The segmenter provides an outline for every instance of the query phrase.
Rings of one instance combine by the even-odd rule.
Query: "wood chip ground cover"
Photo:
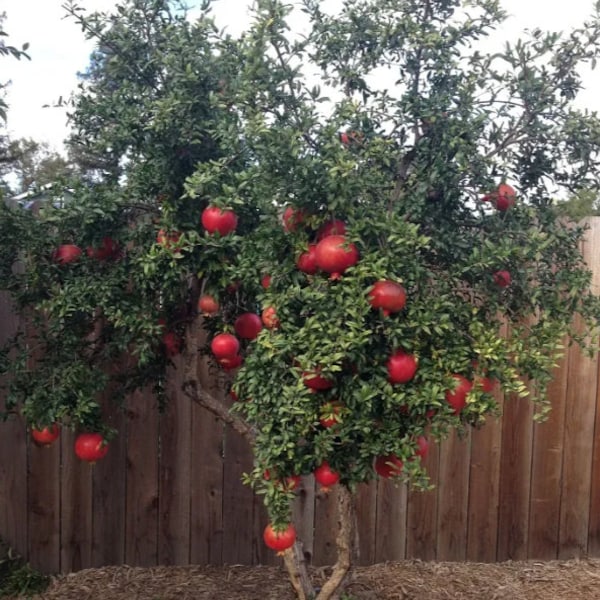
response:
[[[600,600],[600,559],[581,560],[540,562],[510,562],[498,564],[458,563],[444,563],[408,561],[357,568],[354,579],[347,591],[347,600],[472,600]],[[294,600],[284,570],[276,567],[249,567],[241,566],[219,567],[176,567],[136,568],[121,566],[86,570],[53,579],[51,586],[43,595],[35,596],[36,600],[82,600],[99,598],[114,600]],[[315,569],[313,574],[318,578],[324,574],[323,570]]]

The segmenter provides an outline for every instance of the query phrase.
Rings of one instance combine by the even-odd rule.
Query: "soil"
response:
[[[458,563],[444,563],[409,561],[356,568],[354,577],[346,593],[345,600],[446,600],[450,599],[471,600],[600,600],[600,559],[580,560],[541,562],[510,562],[498,564]],[[161,567],[144,569],[121,566],[86,570],[54,578],[46,593],[33,597],[37,600],[85,600],[90,599],[133,600],[295,600],[283,568],[234,566],[224,567]],[[326,574],[325,570],[314,569],[312,573],[316,581]]]

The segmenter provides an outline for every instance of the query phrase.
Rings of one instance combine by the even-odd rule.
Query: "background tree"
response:
[[[583,189],[567,200],[557,203],[556,210],[559,215],[568,217],[575,221],[578,221],[586,217],[593,216],[600,216],[600,197],[597,190],[591,189]]]
[[[88,158],[89,173],[76,190],[77,202],[58,210],[47,206],[38,219],[19,211],[4,211],[0,225],[4,242],[0,264],[3,283],[35,323],[36,339],[15,338],[17,360],[3,362],[12,375],[6,413],[20,411],[36,429],[59,423],[111,439],[97,397],[108,386],[121,401],[135,388],[152,383],[160,395],[168,360],[182,349],[186,363],[183,392],[241,432],[254,448],[255,468],[246,478],[264,498],[271,518],[264,540],[282,551],[299,598],[314,596],[289,519],[296,475],[314,473],[323,486],[339,485],[338,561],[317,599],[339,596],[352,562],[354,489],[377,476],[427,485],[419,459],[431,443],[455,429],[481,424],[498,410],[490,391],[494,386],[538,401],[540,419],[548,409],[544,393],[565,334],[593,350],[600,308],[578,248],[585,229],[559,221],[551,201],[557,187],[574,190],[598,186],[600,123],[596,115],[572,108],[580,85],[579,66],[599,56],[599,15],[566,36],[538,31],[491,56],[476,50],[477,41],[502,23],[504,15],[494,0],[478,0],[459,6],[452,0],[363,0],[346,4],[338,15],[327,15],[316,0],[300,2],[311,23],[304,38],[290,32],[290,7],[278,0],[257,0],[250,30],[238,39],[219,34],[205,11],[194,24],[165,0],[130,0],[111,15],[86,15],[72,3],[68,11],[99,45],[73,109],[73,146]],[[203,388],[197,372],[198,352],[208,352],[231,376],[237,401],[232,412]],[[201,347],[201,329],[209,330],[210,348]],[[38,358],[33,369],[28,358],[32,345]],[[11,269],[17,257],[25,264],[22,272]],[[508,321],[510,334],[502,337],[499,326]],[[583,328],[573,328],[573,315],[580,315]],[[328,100],[317,84],[327,85]]]

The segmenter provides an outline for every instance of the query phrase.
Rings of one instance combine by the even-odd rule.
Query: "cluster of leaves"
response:
[[[6,543],[0,539],[0,597],[13,598],[19,596],[30,597],[35,594],[44,592],[48,586],[50,578],[35,570],[28,564],[11,548]]]
[[[571,103],[579,88],[578,65],[597,59],[600,24],[598,16],[566,38],[538,32],[490,57],[473,48],[504,16],[494,0],[476,0],[462,10],[454,0],[362,0],[346,3],[339,15],[328,15],[316,0],[300,2],[312,26],[303,38],[291,33],[291,7],[277,0],[257,0],[251,28],[239,40],[219,34],[206,11],[193,23],[165,0],[130,0],[111,15],[86,15],[72,3],[68,11],[99,45],[74,106],[72,143],[89,175],[75,186],[76,202],[57,208],[47,205],[37,215],[4,209],[0,222],[2,283],[33,327],[16,337],[16,349],[5,348],[3,366],[12,373],[8,411],[20,410],[35,424],[46,425],[58,420],[93,429],[103,427],[99,396],[108,389],[117,399],[152,381],[159,392],[170,355],[160,343],[161,324],[182,337],[197,317],[196,300],[202,291],[218,297],[222,312],[205,323],[210,334],[232,330],[238,314],[274,306],[281,325],[244,344],[245,363],[235,377],[236,415],[252,428],[256,466],[249,478],[263,494],[276,526],[289,520],[290,491],[277,482],[286,476],[310,472],[325,459],[341,474],[341,483],[350,487],[374,477],[373,458],[393,454],[405,462],[404,476],[426,486],[425,476],[415,455],[418,435],[442,438],[450,428],[478,425],[497,409],[493,396],[475,387],[464,410],[455,415],[444,396],[458,373],[471,380],[487,373],[507,392],[525,396],[531,390],[545,412],[544,391],[565,335],[572,333],[584,346],[596,343],[572,328],[573,315],[580,314],[585,333],[594,332],[600,313],[599,300],[589,292],[590,275],[578,251],[585,229],[558,221],[551,200],[555,188],[597,187],[600,170],[600,122],[595,114],[575,111]],[[338,280],[300,272],[295,264],[321,226],[333,219],[342,219],[361,259]],[[401,282],[407,293],[406,309],[386,317],[367,302],[372,284],[383,279]],[[234,209],[240,219],[235,235],[206,235],[198,221],[208,203]],[[92,254],[65,266],[52,257],[58,244],[99,247],[107,236],[121,249],[105,261]],[[386,360],[398,348],[417,356],[420,365],[412,382],[393,386],[387,379]],[[516,205],[503,212],[481,197],[508,181],[518,190]],[[312,393],[303,382],[303,372],[315,370],[335,383],[331,389]],[[290,232],[282,226],[280,214],[287,204],[304,213],[306,219]],[[340,402],[339,424],[328,429],[319,422],[327,403]],[[307,66],[318,69],[332,101],[303,72]],[[511,272],[511,285],[501,288],[492,277],[499,269]],[[159,229],[173,236],[170,243],[156,243]],[[272,278],[267,290],[259,283],[265,274]]]

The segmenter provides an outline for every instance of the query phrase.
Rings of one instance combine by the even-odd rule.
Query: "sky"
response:
[[[19,47],[28,41],[31,61],[3,58],[0,63],[0,81],[11,80],[8,92],[9,115],[8,130],[12,137],[28,137],[49,143],[52,148],[61,150],[63,140],[68,134],[65,109],[43,108],[46,104],[54,105],[60,97],[67,98],[77,85],[77,73],[86,69],[92,46],[72,19],[65,19],[64,0],[0,0],[0,10],[6,13],[5,29],[9,35],[6,43]],[[524,29],[538,27],[542,29],[563,31],[581,24],[592,11],[594,0],[570,0],[566,2],[549,2],[545,0],[503,0],[502,5],[511,16],[495,40],[497,44],[516,39]],[[218,24],[235,34],[243,30],[248,21],[248,10],[251,0],[216,0],[213,10]],[[586,73],[584,82],[586,89],[579,102],[581,106],[600,111],[600,69]],[[78,4],[88,10],[110,10],[115,4],[115,0],[78,0]],[[342,5],[342,0],[323,0],[322,4],[327,9],[334,9]]]

